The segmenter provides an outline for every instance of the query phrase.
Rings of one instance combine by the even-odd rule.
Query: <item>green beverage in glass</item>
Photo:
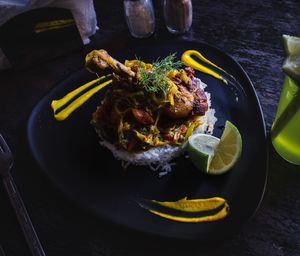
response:
[[[290,77],[286,74],[284,81],[276,116],[272,127],[271,134],[272,143],[276,151],[286,160],[290,162],[295,164],[300,165],[300,89],[296,82]]]
[[[282,67],[285,74],[283,85],[277,111],[271,130],[271,137],[272,143],[276,151],[286,160],[295,164],[300,165],[300,38],[284,35],[283,40],[285,51],[287,56]]]

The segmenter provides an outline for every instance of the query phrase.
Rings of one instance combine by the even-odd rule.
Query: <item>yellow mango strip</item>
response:
[[[215,197],[206,199],[194,199],[188,200],[186,196],[185,198],[175,201],[167,202],[169,201],[163,202],[154,200],[150,200],[154,203],[156,203],[165,207],[186,212],[197,212],[216,209],[225,203],[226,203],[225,199],[219,197]]]
[[[148,144],[150,144],[154,141],[152,141],[152,136],[146,136],[136,130],[132,130],[136,133],[136,136],[142,141]]]
[[[42,28],[56,26],[64,25],[69,24],[75,24],[75,23],[74,19],[63,19],[59,20],[54,20],[50,21],[42,22],[37,23],[35,27],[38,28]]]
[[[201,222],[209,222],[218,220],[223,218],[227,216],[229,211],[229,205],[226,203],[225,203],[223,208],[218,212],[215,214],[206,216],[196,217],[185,217],[172,215],[164,213],[150,209],[148,209],[151,213],[155,214],[161,217],[175,221],[182,222],[194,223]]]
[[[195,50],[188,50],[184,52],[181,57],[181,61],[186,65],[191,67],[201,72],[205,73],[214,77],[222,81],[226,84],[228,84],[227,80],[223,78],[223,77],[212,70],[206,67],[195,60],[190,56],[194,56],[193,55],[197,57],[201,60],[224,72],[227,74],[227,72],[218,66],[207,59],[199,52]]]
[[[175,83],[170,80],[169,79],[170,89],[168,97],[169,101],[171,106],[174,106],[174,94],[175,96],[178,91],[178,88]]]
[[[185,71],[184,70],[180,70],[180,77],[186,85],[187,83],[188,85],[189,79]]]
[[[191,126],[189,126],[185,136],[184,141],[186,141],[191,135],[194,130],[194,129],[196,125],[196,123],[194,122],[189,125]]]
[[[146,63],[142,61],[136,59],[134,60],[125,60],[124,66],[125,65],[127,67],[131,67],[134,65],[132,64],[138,63],[140,67],[145,68],[147,70],[152,69],[152,64],[148,63]]]
[[[38,33],[43,32],[48,30],[57,29],[58,29],[70,26],[75,24],[75,23],[74,19],[67,19],[63,20],[56,20],[44,22],[41,22],[37,23],[34,29],[35,33]]]
[[[73,25],[74,25],[74,23],[72,24],[68,24],[56,26],[47,27],[38,29],[35,29],[35,33],[38,33],[36,34],[50,30],[52,30],[64,28],[69,27]]]
[[[71,113],[83,104],[92,96],[107,85],[111,83],[112,81],[113,80],[109,80],[93,88],[82,95],[76,99],[65,108],[57,114],[54,114],[54,116],[58,121],[62,121],[66,119]],[[63,102],[57,101],[51,104],[52,108],[55,112],[59,107],[56,106],[62,106],[76,95],[81,91],[88,87],[92,84],[96,82],[97,82],[98,79],[97,79],[81,87],[70,93],[63,98],[61,100]],[[70,95],[74,95],[71,98]],[[79,90],[77,90],[81,88],[83,89]],[[76,92],[76,93],[73,92],[77,91]]]
[[[153,141],[153,145],[156,146],[160,146],[168,144],[168,142],[166,141],[162,141],[157,137],[155,137]]]
[[[179,74],[180,73],[176,70],[171,70],[173,71],[169,71],[167,74],[167,77],[170,79],[174,78],[175,76]]]
[[[174,94],[170,93],[168,97],[169,101],[171,106],[174,106]]]

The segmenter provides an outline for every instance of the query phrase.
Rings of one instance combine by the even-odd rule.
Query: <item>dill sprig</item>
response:
[[[147,92],[152,93],[156,93],[161,91],[165,94],[166,94],[170,86],[169,80],[166,74],[171,71],[177,69],[183,64],[179,61],[174,60],[176,59],[175,54],[170,54],[170,55],[163,59],[159,59],[159,58],[154,62],[152,64],[152,70],[149,71],[142,67],[139,67],[139,71],[140,79],[139,83]]]

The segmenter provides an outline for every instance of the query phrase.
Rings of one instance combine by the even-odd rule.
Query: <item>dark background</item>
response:
[[[133,232],[111,225],[89,214],[75,206],[58,193],[32,162],[29,153],[25,149],[25,132],[27,119],[38,100],[59,82],[81,68],[84,63],[84,55],[88,50],[104,46],[112,42],[116,45],[130,44],[131,40],[124,17],[122,1],[112,0],[94,2],[100,29],[92,38],[92,43],[83,48],[75,34],[72,40],[61,35],[62,44],[57,50],[62,54],[55,56],[51,51],[55,50],[45,43],[44,58],[40,58],[34,47],[32,57],[13,69],[0,72],[0,129],[10,145],[14,154],[15,164],[12,172],[27,208],[47,255],[175,255],[292,255],[300,255],[300,167],[288,164],[278,156],[270,144],[269,169],[266,190],[262,203],[256,214],[242,228],[239,234],[227,241],[204,245],[196,242],[181,242],[161,239]],[[206,1],[193,1],[194,13],[192,30],[182,38],[199,40],[218,47],[238,61],[248,74],[253,83],[261,103],[268,132],[274,118],[283,80],[281,68],[283,60],[282,34],[298,35],[300,31],[300,4],[296,1],[237,1]],[[1,183],[0,190],[0,242],[7,256],[30,255],[24,239]],[[156,32],[153,39],[159,39],[171,37],[166,31],[162,15],[161,1],[157,0],[154,3],[156,14]],[[13,63],[18,63],[14,58]]]

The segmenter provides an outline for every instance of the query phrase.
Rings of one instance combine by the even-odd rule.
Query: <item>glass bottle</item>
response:
[[[151,36],[154,32],[155,26],[155,20],[154,11],[153,7],[152,0],[124,0],[123,2],[124,6],[124,10],[127,24],[130,32],[133,37],[138,38],[143,38]]]
[[[181,34],[187,32],[190,28],[192,24],[192,20],[193,16],[192,11],[192,1],[190,0],[164,0],[163,4],[164,16],[165,23],[168,30],[170,32],[174,34]]]

